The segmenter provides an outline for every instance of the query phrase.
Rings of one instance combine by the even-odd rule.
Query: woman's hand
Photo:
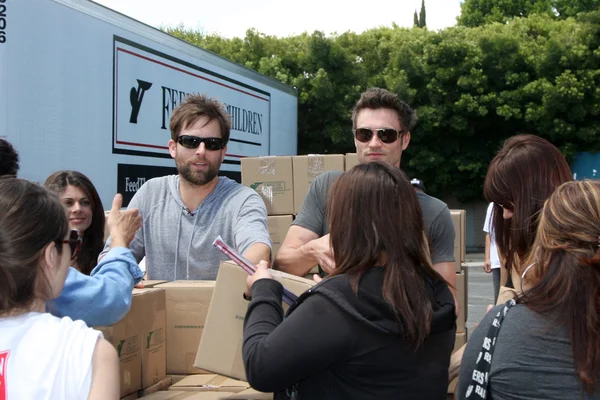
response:
[[[111,247],[129,247],[130,242],[132,241],[137,231],[142,225],[142,220],[138,209],[130,209],[122,212],[120,209],[122,205],[122,195],[116,194],[113,200],[112,208],[108,216],[107,221],[111,238]]]
[[[268,266],[269,265],[267,261],[261,260],[257,266],[256,265],[256,270],[253,275],[249,275],[247,278],[247,288],[245,293],[246,297],[251,298],[251,290],[252,286],[257,280],[264,279],[274,279],[269,271]]]

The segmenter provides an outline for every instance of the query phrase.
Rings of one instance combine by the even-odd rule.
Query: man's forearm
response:
[[[485,240],[485,260],[488,261],[490,260],[490,255],[491,239],[489,233],[486,233]]]
[[[262,243],[255,243],[249,247],[243,255],[247,260],[256,265],[262,260],[269,262],[271,261],[271,251],[270,247],[266,244]]]
[[[453,296],[455,303],[457,316],[459,313],[459,311],[456,293],[456,274],[454,262],[445,262],[441,263],[433,264],[433,269],[435,269],[446,281]]]
[[[282,246],[279,250],[275,258],[274,264],[274,268],[293,275],[300,276],[304,276],[309,273],[312,268],[318,264],[318,261],[313,257],[308,254],[305,250],[304,246],[297,248],[289,246]]]

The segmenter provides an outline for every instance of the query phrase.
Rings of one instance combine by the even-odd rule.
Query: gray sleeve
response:
[[[429,236],[432,264],[447,262],[454,262],[454,246],[455,234],[454,225],[448,207],[445,207],[436,218],[432,222],[428,234]]]
[[[234,232],[236,250],[242,254],[255,243],[263,243],[267,245],[271,248],[272,246],[269,233],[266,207],[264,202],[260,196],[253,192],[243,203],[239,210]]]
[[[471,333],[461,361],[458,385],[456,391],[456,399],[460,400],[465,398],[466,389],[470,384],[473,372],[478,356],[483,344],[483,341],[487,334],[495,316],[499,311],[503,309],[504,304],[495,307],[486,314],[475,330]]]
[[[142,219],[142,227],[137,232],[129,247],[138,264],[145,256],[144,239],[144,219],[148,215],[144,215],[143,200],[143,195],[146,190],[147,182],[137,191],[128,205],[127,209],[138,208]],[[110,251],[111,237],[109,236],[106,241],[105,246],[98,258],[99,260],[105,256]]]
[[[322,193],[327,188],[324,188],[324,183],[327,179],[328,174],[321,174],[313,181],[305,198],[300,211],[291,225],[296,225],[312,231],[320,237],[324,236],[323,225],[325,217],[325,212],[327,193]]]

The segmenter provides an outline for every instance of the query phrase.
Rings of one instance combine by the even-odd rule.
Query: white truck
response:
[[[175,165],[168,152],[167,143],[170,138],[169,119],[173,110],[187,93],[204,93],[223,102],[231,116],[233,129],[220,174],[239,180],[241,157],[297,154],[297,93],[294,88],[204,50],[89,0],[0,0],[0,134],[15,146],[21,157],[20,177],[42,182],[54,171],[64,169],[77,170],[87,175],[97,188],[105,208],[109,208],[115,192],[123,193],[125,205],[141,185],[150,178],[175,173]]]

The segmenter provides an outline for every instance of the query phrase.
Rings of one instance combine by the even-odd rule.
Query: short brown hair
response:
[[[398,119],[405,133],[413,129],[416,124],[418,119],[415,110],[411,109],[409,105],[403,101],[399,99],[398,95],[381,88],[370,88],[362,93],[359,99],[352,110],[352,117],[353,129],[356,129],[356,121],[358,113],[364,109],[389,109],[393,110],[397,113]]]
[[[209,122],[216,119],[219,123],[221,135],[221,139],[227,144],[229,140],[231,126],[230,117],[223,104],[215,99],[210,98],[203,94],[192,94],[187,96],[183,102],[174,110],[170,120],[171,139],[176,141],[182,129],[184,129],[197,122],[199,118],[204,117],[208,118]]]
[[[40,268],[40,261],[47,244],[56,243],[58,254],[62,253],[62,242],[68,231],[68,222],[66,213],[57,196],[38,184],[22,179],[6,177],[0,179],[0,315],[26,311],[36,299],[51,300],[51,293],[44,273]]]

